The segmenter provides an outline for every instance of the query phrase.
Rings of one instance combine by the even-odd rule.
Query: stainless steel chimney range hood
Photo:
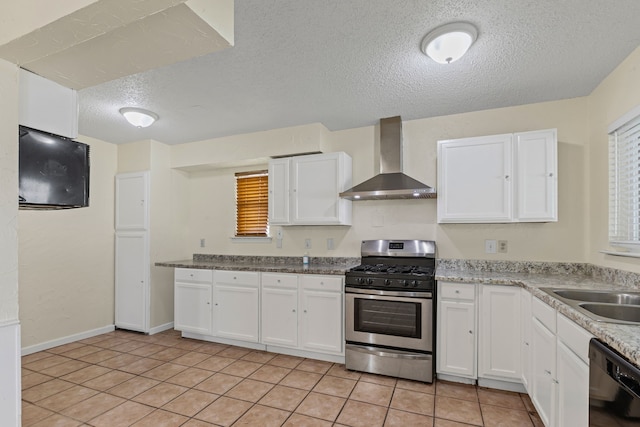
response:
[[[436,198],[436,190],[402,173],[402,122],[400,116],[380,119],[380,157],[379,174],[370,179],[339,194],[340,197],[356,201],[364,200]]]

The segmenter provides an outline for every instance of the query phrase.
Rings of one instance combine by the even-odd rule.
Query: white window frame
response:
[[[639,105],[611,124],[608,129],[609,141],[609,218],[608,237],[610,246],[636,253],[640,253],[640,105]]]

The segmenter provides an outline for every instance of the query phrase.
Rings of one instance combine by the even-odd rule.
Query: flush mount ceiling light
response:
[[[141,128],[147,127],[154,123],[159,117],[158,115],[150,111],[139,108],[131,107],[126,107],[119,110],[119,111],[131,125]]]
[[[476,28],[471,24],[462,22],[458,22],[444,25],[435,29],[426,35],[422,41],[421,46],[422,51],[431,58],[438,63],[447,64],[455,61],[461,58],[475,41],[478,33]]]

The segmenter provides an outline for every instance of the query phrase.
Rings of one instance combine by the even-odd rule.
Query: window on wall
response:
[[[262,170],[235,174],[236,180],[236,237],[267,237],[269,233],[268,210],[268,174],[266,170]]]
[[[635,252],[640,252],[640,107],[637,107],[610,126],[609,131],[609,243],[613,246],[625,247]]]

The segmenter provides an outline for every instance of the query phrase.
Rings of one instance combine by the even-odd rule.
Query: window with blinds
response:
[[[236,237],[267,237],[269,232],[268,211],[268,174],[266,170],[264,171],[259,171],[240,173],[235,173],[236,181]]]
[[[609,140],[609,245],[626,247],[636,251],[640,251],[640,110],[635,109],[632,113],[628,114],[610,127]]]

